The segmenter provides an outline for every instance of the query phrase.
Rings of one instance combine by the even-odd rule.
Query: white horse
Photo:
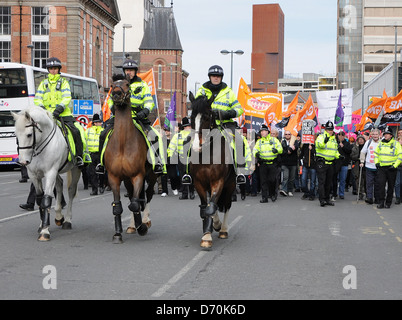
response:
[[[27,167],[31,179],[36,189],[36,201],[39,207],[40,212],[41,224],[39,230],[39,241],[46,241],[50,240],[50,234],[49,230],[50,220],[50,210],[52,203],[52,196],[54,188],[56,187],[56,204],[55,208],[56,216],[55,223],[65,229],[71,229],[72,209],[73,198],[77,195],[77,185],[80,178],[81,170],[68,161],[69,149],[66,141],[51,113],[41,108],[35,106],[17,113],[12,113],[15,120],[15,132],[18,144],[19,162]],[[67,172],[67,180],[69,199],[67,209],[67,214],[63,218],[61,207],[61,203],[63,188],[63,181],[59,174]]]

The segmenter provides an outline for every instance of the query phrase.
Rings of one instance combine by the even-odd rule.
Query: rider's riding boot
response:
[[[241,173],[237,175],[236,178],[236,184],[245,184],[246,182],[246,178],[244,174]]]
[[[96,174],[103,174],[101,175],[105,174],[105,170],[104,165],[103,167],[100,163],[96,166],[95,170]]]
[[[156,163],[154,167],[154,173],[157,174],[162,174],[163,172],[163,165],[160,163]]]
[[[182,178],[182,181],[181,181],[183,185],[191,185],[192,183],[192,179],[190,175],[186,174],[184,174]]]

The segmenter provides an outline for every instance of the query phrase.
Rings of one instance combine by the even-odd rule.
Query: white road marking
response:
[[[155,292],[150,296],[155,297],[160,297],[184,276],[187,272],[191,270],[198,261],[208,253],[207,251],[201,251],[188,263],[165,284],[161,287]],[[244,216],[239,216],[229,225],[229,229],[230,229]]]

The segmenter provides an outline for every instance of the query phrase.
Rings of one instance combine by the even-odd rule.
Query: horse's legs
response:
[[[147,233],[148,229],[147,225],[142,222],[141,213],[140,195],[142,190],[143,190],[144,185],[144,176],[140,174],[136,175],[138,176],[132,177],[132,184],[134,189],[133,193],[133,197],[129,206],[129,210],[133,212],[134,222],[135,229],[137,230],[139,235],[143,236]]]
[[[200,246],[204,248],[208,248],[212,247],[212,230],[213,220],[212,216],[214,215],[209,214],[210,210],[208,202],[207,193],[203,187],[196,182],[195,183],[195,187],[199,196],[201,201],[200,210],[200,216],[202,220],[203,226],[203,236],[201,240]]]
[[[224,217],[222,222],[221,229],[219,232],[219,236],[217,236],[221,239],[227,239],[228,237],[228,222],[227,224],[228,219],[229,209],[226,209],[224,213]]]
[[[117,244],[119,244],[123,242],[122,237],[122,228],[121,215],[123,211],[122,205],[120,199],[120,186],[121,182],[119,178],[115,176],[114,176],[109,172],[108,178],[109,184],[113,192],[113,196],[114,200],[112,203],[112,207],[113,207],[112,211],[114,216],[115,226],[115,233],[113,237],[113,242]]]
[[[71,229],[72,225],[71,226],[72,216],[72,206],[75,195],[76,197],[78,187],[78,183],[81,175],[81,171],[78,167],[73,167],[67,174],[67,186],[69,199],[68,202],[67,211],[65,215],[65,220],[62,227],[64,229]],[[61,202],[62,193],[63,189],[61,187],[61,192],[59,198],[60,196],[60,204]],[[58,201],[57,200],[59,206],[59,199]]]
[[[62,211],[61,206],[61,202],[63,190],[63,179],[58,174],[56,181],[55,190],[56,188],[56,198],[55,211],[56,215],[55,218],[55,222],[57,226],[61,226],[63,224],[64,220],[64,218],[61,211]]]

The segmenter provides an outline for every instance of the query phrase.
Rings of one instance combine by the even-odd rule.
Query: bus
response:
[[[14,121],[10,111],[17,112],[34,105],[35,92],[41,81],[47,77],[48,70],[22,64],[5,62],[0,64],[0,166],[5,165],[18,165],[18,157],[15,133]],[[74,116],[85,126],[85,122],[89,121],[95,113],[101,114],[101,105],[98,84],[95,79],[61,73],[62,76],[68,80],[71,88],[72,99],[69,107],[72,111]]]

